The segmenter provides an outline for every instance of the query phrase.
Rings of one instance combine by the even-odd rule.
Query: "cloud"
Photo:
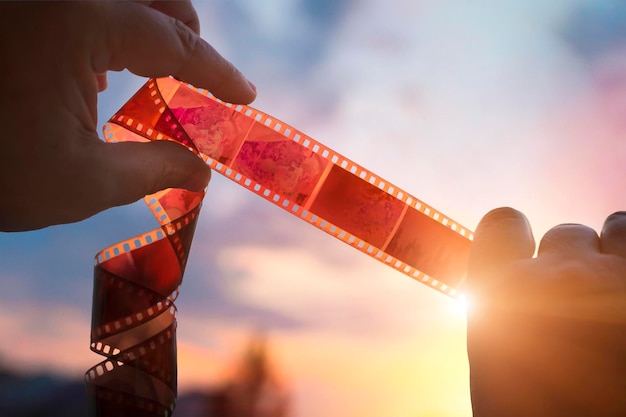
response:
[[[32,372],[43,370],[53,371],[63,375],[80,378],[87,369],[100,361],[99,357],[92,353],[89,349],[90,316],[85,316],[81,310],[71,306],[58,303],[37,303],[21,298],[10,303],[5,301],[0,306],[0,330],[3,336],[0,340],[0,357],[5,361],[4,365]]]
[[[562,26],[562,32],[564,37],[578,53],[589,60],[593,60],[616,48],[623,49],[626,45],[626,5],[618,0],[604,0],[600,1],[583,1],[573,8]]]
[[[266,80],[272,83],[270,88],[261,88],[267,92],[276,89],[298,86],[303,87],[311,74],[323,59],[330,43],[334,41],[334,32],[351,9],[352,0],[328,1],[300,0],[293,1],[275,0],[264,2],[262,6],[254,2],[235,0],[235,1],[211,3],[196,3],[204,37],[246,73],[253,75],[258,87],[270,86]]]
[[[427,319],[423,316],[400,311],[399,306],[415,306],[421,310],[431,307],[435,315],[436,304],[428,304],[422,294],[427,289],[415,282],[361,254],[343,251],[348,258],[354,256],[355,261],[347,265],[330,264],[316,253],[305,248],[269,248],[246,246],[225,249],[219,253],[219,259],[225,270],[238,272],[242,278],[232,284],[233,295],[247,304],[273,310],[294,318],[313,330],[322,331],[344,337],[369,338],[393,338],[403,334],[407,328],[428,327]],[[335,250],[341,250],[336,241]]]

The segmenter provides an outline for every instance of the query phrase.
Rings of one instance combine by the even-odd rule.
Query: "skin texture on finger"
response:
[[[555,253],[559,256],[569,253],[588,252],[586,251],[599,252],[600,248],[600,240],[595,230],[583,225],[577,224],[561,224],[550,229],[544,236],[540,242],[538,250],[538,256],[545,256],[549,254]]]
[[[190,28],[194,32],[200,36],[200,22],[197,13],[190,0],[183,0],[165,1],[161,0],[159,1],[140,1],[145,5],[159,11],[180,21]]]
[[[105,52],[94,58],[94,68],[97,72],[109,69],[118,70],[126,68],[137,75],[153,77],[173,76],[201,88],[205,88],[219,98],[227,102],[247,104],[253,101],[256,96],[256,92],[252,84],[228,61],[211,46],[181,21],[142,4],[132,3],[107,2],[105,6],[108,31],[107,41],[102,47]]]
[[[542,276],[542,282],[536,282],[531,278],[533,285],[540,285],[544,291],[539,297],[548,299],[555,296],[556,301],[552,303],[553,310],[569,310],[578,312],[578,318],[588,315],[597,319],[601,316],[603,321],[610,320],[611,315],[621,312],[610,307],[616,302],[620,302],[626,281],[626,276],[622,276],[620,272],[626,264],[626,259],[601,252],[602,242],[595,230],[586,226],[577,224],[564,224],[553,227],[545,234],[540,243],[536,261],[544,270],[551,271],[550,277]],[[619,222],[612,225],[616,228],[612,230],[610,218],[607,238],[609,249],[614,248],[621,240],[626,238],[623,234],[626,230],[619,227]],[[569,306],[557,306],[561,301]],[[613,233],[621,231],[622,235]]]

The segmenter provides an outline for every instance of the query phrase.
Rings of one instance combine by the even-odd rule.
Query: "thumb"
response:
[[[180,144],[168,141],[155,141],[153,142],[124,142],[103,144],[101,155],[101,165],[108,174],[103,187],[106,191],[107,205],[112,206],[124,205],[138,200],[146,195],[168,188],[181,188],[193,191],[202,191],[208,184],[211,174],[211,170],[200,158]]]
[[[526,217],[520,212],[511,208],[506,207],[492,210],[483,217],[476,229],[469,259],[467,281],[470,292],[482,292],[496,283],[491,281],[498,278],[498,270],[511,261],[532,257],[534,253],[535,243],[529,223]]]

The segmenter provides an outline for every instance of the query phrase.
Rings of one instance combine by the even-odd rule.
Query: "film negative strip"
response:
[[[205,91],[169,78],[149,81],[111,120],[104,133],[112,139],[127,130],[146,140],[174,139],[196,151],[216,171],[286,211],[323,230],[366,254],[435,289],[453,297],[460,297],[472,235],[471,231],[417,198],[281,121],[249,106],[226,104]]]
[[[252,107],[225,103],[205,91],[170,78],[149,80],[104,126],[105,139],[109,142],[167,140],[179,142],[204,160],[211,168],[277,206],[387,265],[451,297],[460,298],[472,236],[471,231],[422,201],[292,127]],[[91,349],[107,358],[86,373],[93,415],[156,415],[170,417],[176,397],[175,300],[180,286],[203,195],[174,188],[145,197],[145,201],[162,228],[105,248],[96,257],[91,344]]]
[[[160,228],[110,246],[97,254],[95,263],[91,342],[91,350],[107,358],[86,373],[88,403],[90,416],[154,416],[169,417],[174,411],[177,389],[176,324],[176,309],[174,302],[178,295],[204,192],[168,189],[146,197],[145,201],[160,224]],[[120,133],[115,140],[146,140],[129,132]]]

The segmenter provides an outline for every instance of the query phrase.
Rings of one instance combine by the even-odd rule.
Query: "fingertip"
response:
[[[249,104],[253,102],[256,98],[257,94],[257,88],[255,84],[249,80],[247,80],[248,85],[251,91],[250,92],[248,101],[244,104]]]
[[[474,234],[468,268],[468,281],[473,282],[484,280],[493,270],[510,261],[532,257],[535,249],[535,242],[530,225],[525,215],[519,211],[509,207],[502,207],[489,211],[479,223]]]
[[[481,239],[485,235],[491,238],[501,234],[507,234],[513,232],[517,233],[523,231],[529,233],[532,238],[532,233],[529,221],[523,213],[511,207],[500,207],[493,209],[483,216],[476,229],[475,234],[475,238]]]
[[[167,188],[180,188],[192,191],[204,191],[211,177],[211,170],[198,156],[180,144],[164,140],[143,143],[137,142],[125,142],[105,144],[103,151],[99,153],[103,159],[103,167],[109,174],[107,178],[107,206],[114,206],[123,205],[137,200],[145,196]]]
[[[623,229],[626,222],[626,211],[617,211],[608,216],[604,223],[602,232],[605,233],[605,229],[610,229],[614,227],[621,229]]]
[[[165,168],[160,176],[156,176],[154,185],[155,191],[167,188],[180,188],[192,191],[203,191],[207,186],[211,177],[211,169],[194,153],[183,146],[177,143],[169,141],[156,141],[149,144],[154,148],[155,158],[163,159]]]
[[[252,90],[256,95],[257,89],[256,85],[249,80],[248,81],[249,86]]]
[[[208,57],[212,55],[211,64],[207,59],[207,64],[203,66],[196,65],[202,58],[190,65],[183,67],[179,76],[197,87],[205,88],[218,98],[229,103],[246,105],[252,103],[255,99],[257,95],[257,86],[252,82],[231,62],[217,53],[212,46],[202,40],[203,45],[206,52],[199,52],[197,55]]]
[[[212,46],[202,38],[196,37],[186,37],[181,34],[181,39],[187,39],[185,43],[186,56],[178,68],[172,75],[176,78],[189,83],[197,87],[206,89],[219,99],[229,103],[238,104],[250,104],[256,97],[256,86],[244,76],[242,72],[230,61],[224,57]],[[188,32],[188,29],[182,28],[178,24],[179,32]]]
[[[228,103],[237,104],[242,104],[247,105],[251,103],[256,99],[257,93],[256,86],[243,75],[243,74],[233,67],[233,72],[236,74],[231,77],[225,77],[223,83],[215,87],[209,87],[208,90],[216,97]]]
[[[483,216],[475,230],[474,237],[474,242],[479,243],[484,240],[488,241],[497,240],[508,240],[514,238],[522,238],[526,241],[530,240],[534,241],[530,224],[525,215],[521,212],[510,207],[501,207],[492,210]],[[532,249],[534,250],[534,243]]]
[[[601,251],[604,253],[609,253],[621,256],[626,258],[626,211],[619,211],[608,216],[604,223],[600,237]]]
[[[562,257],[565,253],[577,254],[584,254],[590,252],[598,252],[600,249],[600,239],[595,230],[590,227],[581,224],[571,223],[565,223],[553,227],[547,231],[540,241],[538,251],[538,256],[543,256],[550,253],[557,254]]]
[[[486,214],[482,218],[480,223],[487,221],[499,221],[509,219],[519,220],[521,217],[527,224],[528,222],[525,215],[521,212],[511,207],[503,206],[505,207],[499,207],[491,210]]]

